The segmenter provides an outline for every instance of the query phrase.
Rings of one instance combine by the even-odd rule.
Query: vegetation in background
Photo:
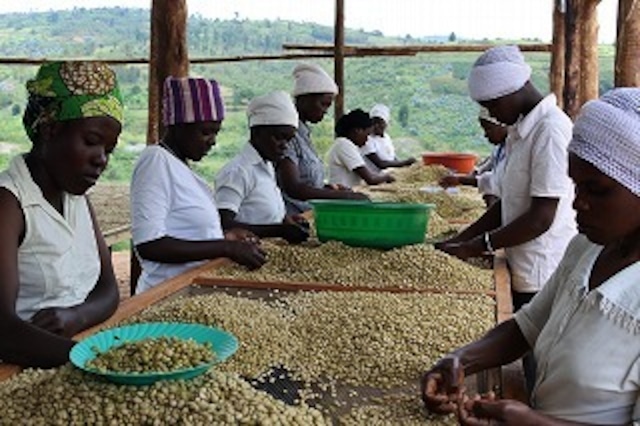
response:
[[[347,110],[359,107],[368,110],[374,103],[383,102],[392,108],[392,120],[389,132],[394,139],[400,156],[415,155],[428,150],[470,151],[485,155],[491,150],[477,122],[477,107],[467,96],[466,76],[478,53],[436,53],[405,57],[347,58],[345,73],[345,106]],[[0,15],[0,57],[109,59],[114,58],[147,58],[149,43],[149,10],[114,8],[90,9],[78,8],[73,10],[41,13],[17,13]],[[253,97],[277,89],[289,91],[292,87],[291,72],[296,62],[279,60],[191,66],[191,74],[214,78],[221,84],[228,114],[216,148],[195,167],[211,180],[217,170],[237,152],[248,137],[245,113],[246,104]],[[196,15],[189,18],[188,41],[190,58],[281,53],[283,43],[328,44],[333,43],[333,28],[316,24],[285,21],[211,20]],[[146,143],[148,73],[145,65],[115,66],[121,84],[126,108],[124,130],[105,176],[106,180],[126,182],[130,179],[132,168],[138,153]],[[26,97],[24,83],[36,72],[36,66],[0,66],[0,169],[5,168],[11,155],[29,149],[30,144],[22,128],[21,119]],[[384,37],[379,31],[346,30],[346,43],[362,45],[393,45],[431,42],[470,43],[451,34],[425,39]],[[549,53],[526,54],[533,69],[533,82],[544,92],[548,91]],[[325,153],[333,140],[333,118],[329,116],[313,128],[313,137],[321,154]],[[613,86],[613,47],[601,46],[601,91]],[[326,69],[331,72],[332,60],[316,60]],[[496,43],[517,42],[497,39]]]

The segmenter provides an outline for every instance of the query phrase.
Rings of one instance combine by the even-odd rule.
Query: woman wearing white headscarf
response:
[[[364,146],[360,147],[360,151],[363,156],[380,170],[392,167],[406,167],[413,164],[417,161],[413,156],[401,161],[396,156],[395,147],[391,138],[386,131],[390,121],[390,111],[389,107],[383,104],[377,104],[372,107],[369,113],[372,120],[372,132],[369,136]]]
[[[585,105],[576,121],[569,149],[569,173],[576,186],[575,208],[580,232],[571,242],[559,266],[549,281],[530,303],[517,312],[514,318],[501,324],[478,341],[456,350],[435,365],[424,377],[422,398],[430,411],[442,413],[457,411],[462,425],[488,425],[493,419],[507,425],[561,425],[572,424],[627,425],[640,421],[640,270],[640,180],[640,88],[622,88],[616,89]],[[455,401],[448,396],[457,392],[464,376],[509,363],[526,353],[533,348],[538,367],[531,408],[519,402],[508,400],[481,399],[460,403],[461,393]]]
[[[311,130],[308,123],[317,123],[321,121],[329,108],[338,92],[338,87],[331,77],[318,65],[302,63],[295,67],[293,74],[295,81],[293,95],[299,116],[299,123],[295,137],[291,141],[283,157],[277,164],[277,173],[278,183],[283,193],[288,215],[296,215],[311,209],[308,199],[367,199],[365,195],[336,186],[325,185],[324,166],[322,159],[318,155],[311,139]]]

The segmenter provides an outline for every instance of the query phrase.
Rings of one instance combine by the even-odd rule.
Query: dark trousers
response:
[[[536,376],[536,367],[535,360],[531,351],[522,358],[522,364],[525,377],[525,381],[529,397],[531,396],[535,384]],[[512,291],[513,311],[517,312],[522,306],[526,304],[534,297],[536,293],[525,293]]]

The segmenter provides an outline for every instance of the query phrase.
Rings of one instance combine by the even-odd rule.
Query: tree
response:
[[[20,105],[16,104],[13,104],[11,111],[12,116],[16,116],[20,114],[21,110],[21,109]]]
[[[457,40],[457,36],[456,36],[455,32],[451,32],[451,33],[448,38],[448,41],[451,42],[455,42]]]
[[[398,120],[402,127],[405,128],[407,127],[409,115],[409,110],[407,105],[403,104],[400,108],[398,114]]]

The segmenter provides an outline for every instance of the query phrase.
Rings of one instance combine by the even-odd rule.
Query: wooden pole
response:
[[[553,29],[551,53],[550,76],[550,91],[556,95],[559,108],[563,108],[564,102],[563,96],[565,69],[565,12],[564,5],[562,0],[556,0],[553,9]]]
[[[339,93],[336,97],[334,110],[335,120],[337,120],[344,114],[344,29],[344,22],[345,18],[344,11],[344,0],[336,0],[336,10],[334,42],[334,71],[336,83],[339,89]]]
[[[580,6],[581,0],[566,0],[565,25],[565,80],[563,92],[564,110],[572,119],[576,117],[580,107],[579,100],[580,64],[580,32],[579,28],[580,22]]]
[[[636,0],[619,0],[615,65],[615,87],[640,87],[640,1]]]
[[[581,40],[580,47],[581,53],[580,58],[581,62],[580,66],[581,74],[579,106],[590,100],[598,98],[599,90],[599,69],[598,46],[598,33],[599,27],[598,20],[597,7],[601,0],[582,0],[581,14],[582,18],[582,23],[579,27],[581,32],[580,39]]]
[[[189,71],[189,64],[186,33],[187,17],[187,11],[186,0],[153,0],[151,11],[151,39],[149,69],[149,113],[147,139],[148,144],[156,143],[160,136],[160,126],[162,86],[166,76],[187,76]]]

